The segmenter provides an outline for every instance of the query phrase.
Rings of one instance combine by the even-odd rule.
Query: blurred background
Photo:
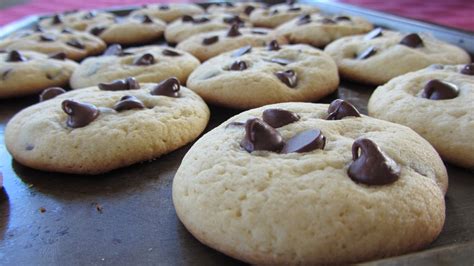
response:
[[[474,0],[394,0],[390,1],[380,0],[339,0],[341,2],[406,17],[412,18],[464,30],[474,32]],[[137,5],[149,3],[194,2],[183,0],[0,0],[0,27],[26,16],[34,14],[45,14],[74,9],[90,9],[117,6]]]

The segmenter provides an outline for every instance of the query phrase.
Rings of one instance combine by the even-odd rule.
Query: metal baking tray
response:
[[[192,144],[186,146],[151,162],[145,162],[97,176],[77,176],[37,171],[21,165],[13,160],[5,148],[3,135],[6,123],[18,111],[37,102],[37,96],[16,99],[0,100],[0,170],[4,176],[4,188],[0,190],[0,265],[49,265],[53,264],[84,265],[237,265],[242,263],[209,248],[200,243],[185,229],[176,216],[171,197],[172,180],[181,160]],[[447,164],[450,181],[446,199],[446,221],[442,232],[436,241],[423,250],[402,256],[389,258],[367,263],[377,265],[473,265],[474,258],[474,172]],[[441,39],[461,46],[473,56],[474,52],[474,37],[472,33],[373,11],[344,4],[322,1],[302,1],[319,6],[323,12],[349,14],[363,16],[377,25],[400,31],[429,33]],[[367,102],[374,87],[342,81],[338,91],[320,101],[327,103],[336,98],[347,99],[357,106],[363,113],[367,113]],[[211,106],[211,118],[206,132],[239,112],[234,110]],[[30,16],[0,29],[0,38],[21,29],[31,27],[41,16]],[[133,6],[109,9],[118,14],[127,13]]]

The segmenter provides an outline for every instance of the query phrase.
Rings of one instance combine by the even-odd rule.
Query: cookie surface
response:
[[[353,36],[342,38],[328,45],[325,49],[334,59],[338,65],[341,76],[358,82],[379,85],[384,83],[397,76],[424,68],[432,64],[455,64],[470,63],[470,56],[462,49],[429,36],[420,34],[409,34],[377,29],[366,35]],[[401,43],[404,39],[405,44]]]
[[[34,51],[47,54],[57,53],[61,52],[65,53],[67,58],[74,60],[80,60],[88,56],[95,55],[103,52],[106,47],[105,43],[100,39],[88,33],[75,31],[63,31],[51,29],[52,30],[32,31],[28,31],[20,32],[0,41],[0,49],[5,50],[21,50]]]
[[[103,91],[96,87],[69,92],[27,108],[18,113],[8,124],[5,131],[5,142],[8,150],[17,161],[32,168],[48,171],[81,174],[98,174],[146,160],[152,159],[174,150],[192,141],[204,130],[209,118],[209,109],[199,96],[184,87],[180,88],[178,97],[150,94],[157,89],[157,84],[145,83],[140,84],[141,88],[133,90]],[[66,100],[72,100],[83,105],[76,106]],[[137,101],[142,104],[140,109],[136,107]],[[130,99],[124,99],[123,96],[135,96]],[[90,104],[97,108],[92,108]]]
[[[73,29],[78,31],[82,31],[86,30],[89,26],[94,25],[99,23],[112,22],[116,21],[116,17],[114,14],[105,12],[87,11],[82,10],[80,11],[72,11],[63,13],[59,13],[49,17],[41,19],[39,23],[40,28],[49,29],[60,29],[68,28]]]
[[[51,58],[47,55],[30,51],[13,51],[9,52],[0,52],[0,98],[5,98],[21,96],[37,93],[48,87],[57,86],[68,86],[69,79],[78,64],[73,61],[62,58],[59,59]]]
[[[259,27],[274,28],[301,15],[306,14],[310,14],[319,12],[318,8],[312,5],[296,4],[288,5],[290,4],[279,4],[271,6],[267,9],[258,9],[253,12],[250,16],[250,20],[253,25]]]
[[[363,18],[352,16],[334,16],[330,17],[317,14],[313,14],[309,15],[303,15],[296,18],[283,24],[277,28],[275,30],[278,35],[286,37],[291,43],[303,43],[312,45],[318,47],[323,47],[328,44],[337,39],[345,36],[366,33],[372,29],[372,24]]]
[[[474,113],[473,109],[474,95],[474,76],[473,67],[471,63],[471,74],[462,74],[465,65],[450,66],[436,65],[422,70],[406,74],[396,78],[384,85],[377,88],[371,96],[368,106],[369,114],[375,117],[404,125],[413,129],[431,143],[445,160],[457,165],[468,168],[474,168]],[[450,89],[450,84],[459,90],[451,95],[444,89]],[[423,94],[431,89],[433,90],[430,95]],[[437,80],[443,82],[430,82],[433,80]]]
[[[255,10],[265,7],[262,3],[254,2],[226,2],[224,3],[214,3],[209,6],[206,10],[208,13],[215,14],[219,14],[228,13],[240,16],[244,18],[248,18]]]
[[[245,109],[261,106],[266,104],[289,101],[315,101],[335,91],[339,83],[339,79],[336,65],[330,57],[320,50],[306,45],[278,45],[278,48],[262,47],[253,47],[247,46],[212,58],[201,65],[189,76],[188,87],[196,92],[207,102],[232,108]],[[240,51],[246,52],[240,56]]]
[[[237,29],[234,27],[230,27],[229,29],[198,34],[190,37],[177,45],[177,48],[188,52],[194,55],[202,62],[207,60],[222,53],[229,51],[248,45],[254,46],[255,47],[267,45],[271,40],[276,40],[281,44],[286,43],[286,39],[282,37],[277,37],[272,30],[261,28],[241,28]]]
[[[184,85],[190,73],[201,64],[195,57],[188,53],[173,48],[161,46],[144,46],[136,48],[129,48],[119,52],[114,55],[104,55],[97,57],[91,57],[84,60],[72,75],[70,83],[72,88],[77,89],[96,85],[102,82],[110,82],[117,79],[122,79],[131,76],[135,77],[139,82],[159,82],[171,76],[176,76]]]
[[[445,167],[435,150],[423,139],[409,128],[369,117],[346,117],[341,120],[326,120],[328,105],[303,103],[285,103],[258,108],[239,114],[203,136],[193,146],[185,156],[173,182],[173,201],[179,218],[190,232],[201,242],[228,255],[252,264],[344,264],[364,261],[409,252],[426,246],[437,237],[443,226],[445,215],[444,193],[447,187],[447,175]],[[303,130],[319,129],[326,138],[325,148],[302,153],[280,153],[265,151],[248,152],[239,145],[245,134],[245,127],[229,125],[233,122],[244,122],[251,118],[261,117],[265,109],[276,108],[290,111],[299,116],[299,120],[277,129],[285,141]],[[352,161],[351,148],[355,140],[362,137],[370,139],[400,167],[399,179],[390,184],[375,186],[356,183],[348,175],[348,168]]]
[[[188,4],[172,3],[170,4],[150,4],[146,5],[140,9],[136,10],[131,13],[132,16],[137,15],[147,15],[151,17],[160,19],[168,23],[180,18],[185,15],[189,15],[191,16],[204,13],[204,9],[197,5],[193,4]]]

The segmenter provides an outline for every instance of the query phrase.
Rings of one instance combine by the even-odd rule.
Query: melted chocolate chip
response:
[[[189,15],[185,15],[181,18],[182,22],[193,22],[194,20],[192,16]]]
[[[48,34],[41,34],[40,37],[40,41],[45,42],[52,42],[56,40],[56,37],[54,35]]]
[[[121,45],[119,44],[114,44],[110,46],[109,46],[103,54],[103,55],[107,56],[110,55],[114,55],[119,56],[126,55],[126,53],[124,53]]]
[[[113,109],[114,109],[118,112],[134,109],[143,109],[146,107],[145,106],[142,101],[141,101],[137,98],[135,96],[125,95],[127,96],[123,96],[114,106]]]
[[[176,56],[180,56],[183,55],[175,51],[168,49],[164,49],[163,51],[162,49],[162,54],[166,56],[172,56],[172,57]]]
[[[247,65],[245,61],[241,61],[239,60],[237,61],[236,61],[231,65],[229,69],[233,71],[242,71],[246,69],[247,69]]]
[[[275,40],[273,40],[268,44],[267,49],[270,51],[276,51],[281,49],[277,41]]]
[[[159,8],[159,10],[169,10],[170,8],[170,6],[168,5],[160,5]]]
[[[59,87],[51,87],[42,91],[40,95],[39,96],[39,101],[41,102],[54,98],[58,95],[62,94],[66,92],[65,90]]]
[[[226,36],[229,37],[234,37],[242,35],[239,30],[239,26],[238,24],[234,24],[230,27],[229,31],[228,31]]]
[[[244,21],[238,16],[233,16],[229,17],[225,17],[223,20],[224,23],[231,24],[244,24]]]
[[[390,158],[371,140],[362,138],[363,139],[358,139],[353,143],[352,150],[352,157],[353,161],[348,168],[348,174],[351,179],[357,183],[362,183],[368,185],[384,185],[392,183],[398,180],[400,173],[400,167]]]
[[[231,56],[234,57],[238,57],[251,52],[252,48],[252,46],[248,45],[246,46],[245,46],[241,48],[240,48],[234,52],[233,52]]]
[[[59,60],[65,60],[67,56],[66,57],[66,53],[62,52],[56,52],[58,53],[51,54],[49,57],[49,58]]]
[[[293,63],[293,61],[287,59],[281,58],[271,58],[273,59],[265,60],[266,61],[273,63],[279,64],[285,66],[289,64]]]
[[[275,73],[276,77],[281,81],[287,85],[288,87],[293,88],[297,86],[297,73],[292,70],[287,70],[285,71],[279,71]]]
[[[378,27],[374,29],[365,35],[363,39],[366,41],[379,37],[383,35],[382,30],[383,32],[382,28]]]
[[[153,23],[153,20],[147,15],[143,15],[141,21],[143,24],[148,24]]]
[[[339,21],[351,21],[351,18],[347,16],[336,16],[335,18],[334,16],[334,20]]]
[[[94,35],[97,36],[101,34],[106,28],[107,27],[98,26],[96,26],[92,28],[89,32]]]
[[[358,110],[350,103],[341,99],[337,99],[333,101],[332,101],[328,109],[328,116],[325,120],[340,120],[345,117],[359,117],[361,116]]]
[[[157,84],[151,91],[151,95],[161,95],[171,97],[179,97],[180,83],[178,79],[173,77],[172,77]]]
[[[400,44],[413,48],[415,48],[423,46],[423,41],[418,34],[414,33],[407,35],[400,41]]]
[[[376,54],[377,50],[374,46],[371,46],[369,47],[357,55],[356,58],[358,60],[362,60],[372,56],[375,54]]]
[[[28,60],[19,52],[15,50],[13,50],[9,52],[6,59],[7,62],[24,62]]]
[[[281,153],[290,153],[295,152],[299,153],[308,152],[312,151],[316,149],[320,149],[323,150],[325,146],[326,141],[326,137],[322,134],[320,130],[307,130],[296,135],[287,141],[285,145],[281,151]]]
[[[455,98],[459,95],[459,88],[455,85],[451,83],[435,79],[434,80],[430,80],[425,86],[424,88],[421,96],[428,99],[433,100],[443,100]]]
[[[51,24],[53,25],[57,25],[62,23],[62,19],[60,15],[59,14],[55,14],[52,18]]]
[[[95,106],[91,104],[79,102],[71,100],[64,100],[62,103],[62,108],[65,113],[68,114],[67,122],[67,126],[74,128],[78,128],[86,126],[96,119],[99,115],[99,109]]]
[[[297,121],[301,118],[298,115],[292,112],[286,110],[280,109],[275,109],[267,109],[263,112],[262,117],[264,122],[265,122],[274,128],[278,128],[289,124]]]
[[[213,37],[204,38],[202,42],[203,45],[210,45],[214,43],[218,42],[219,38],[218,36],[211,36]]]
[[[311,22],[311,16],[309,14],[305,14],[305,15],[300,16],[297,22],[296,23],[297,25],[301,25],[308,24]]]
[[[255,7],[253,6],[248,5],[244,8],[244,12],[248,17],[255,9]]]
[[[99,89],[108,91],[127,90],[135,90],[140,89],[139,83],[137,82],[135,78],[131,77],[129,77],[125,79],[112,81],[111,83],[99,83],[98,85]]]
[[[81,42],[76,39],[73,39],[65,43],[68,45],[79,49],[84,49],[85,47]]]
[[[329,18],[324,18],[318,21],[321,23],[324,24],[336,24],[336,21],[333,20]]]
[[[251,32],[252,34],[263,35],[267,35],[268,33],[268,32],[256,30],[252,30]]]
[[[228,124],[227,124],[225,128],[234,127],[241,127],[245,126],[245,123],[241,122],[232,122]]]
[[[147,53],[137,58],[133,61],[133,64],[139,66],[144,66],[151,65],[155,63],[155,59],[153,55],[149,53]]]
[[[466,75],[474,75],[474,63],[469,64],[465,65],[461,71],[459,72]]]
[[[275,15],[279,13],[280,12],[276,9],[275,9],[269,13],[271,14],[269,15]]]
[[[278,152],[283,148],[284,142],[282,137],[279,132],[269,125],[260,119],[255,118],[247,120],[245,127],[245,135],[240,144],[246,151],[251,152],[258,150],[262,150]]]

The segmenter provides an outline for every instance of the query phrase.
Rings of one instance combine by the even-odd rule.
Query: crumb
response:
[[[39,210],[41,213],[45,213],[46,211],[47,210],[43,207],[40,207]]]

